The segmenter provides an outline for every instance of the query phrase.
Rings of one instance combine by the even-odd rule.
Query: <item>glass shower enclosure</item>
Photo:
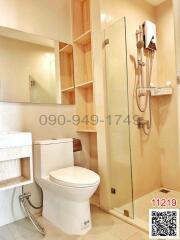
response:
[[[106,28],[105,33],[106,45],[105,49],[106,89],[107,122],[108,150],[109,155],[108,157],[110,165],[111,199],[111,208],[115,212],[134,218],[133,201],[132,169],[131,156],[130,133],[129,110],[128,85],[127,53],[126,30],[126,19],[122,18]]]

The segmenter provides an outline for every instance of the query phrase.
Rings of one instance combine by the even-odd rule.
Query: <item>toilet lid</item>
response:
[[[50,175],[50,180],[60,185],[75,187],[88,187],[93,186],[100,183],[100,179],[99,175],[92,171],[91,170],[80,167],[72,166],[74,167],[70,167],[62,169],[61,169],[51,172],[50,171],[49,177]]]

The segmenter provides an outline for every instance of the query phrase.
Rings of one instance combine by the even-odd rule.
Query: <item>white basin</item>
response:
[[[12,148],[16,147],[31,146],[32,144],[32,134],[28,132],[0,132],[0,149],[5,148]]]

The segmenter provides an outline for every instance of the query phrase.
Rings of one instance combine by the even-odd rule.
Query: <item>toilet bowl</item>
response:
[[[76,235],[82,235],[87,233],[91,228],[91,222],[90,205],[89,200],[96,190],[100,182],[100,177],[94,171],[80,167],[74,166],[72,139],[58,139],[60,140],[44,141],[38,141],[34,146],[34,154],[35,176],[36,181],[43,190],[43,216],[67,234]],[[54,152],[55,148],[58,151]]]

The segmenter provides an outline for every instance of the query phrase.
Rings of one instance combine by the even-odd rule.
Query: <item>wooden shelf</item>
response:
[[[74,92],[74,86],[72,86],[61,90],[62,93],[67,92]]]
[[[73,53],[73,49],[72,45],[68,45],[67,43],[67,45],[60,49],[59,51],[60,53],[63,52],[68,54],[72,54]]]
[[[98,165],[97,142],[97,133],[96,126],[94,126],[92,121],[92,116],[95,115],[94,102],[94,90],[93,79],[92,54],[91,39],[92,35],[90,13],[91,8],[90,4],[91,0],[71,0],[72,12],[73,43],[74,69],[75,95],[76,113],[81,119],[80,123],[77,127],[76,130],[78,133],[85,134],[89,143],[89,148],[87,153],[89,158],[89,164],[88,168],[98,173]],[[91,198],[91,202],[97,206],[99,206],[99,191],[97,191],[95,195]]]
[[[75,39],[82,35],[83,33],[87,32],[90,28],[90,0],[72,0],[72,9],[73,27],[73,38]]]
[[[22,176],[18,177],[10,179],[3,181],[0,182],[0,190],[4,190],[11,189],[11,188],[23,186],[29,184],[33,182],[34,181],[32,181],[29,179]]]
[[[84,44],[74,43],[74,66],[75,82],[75,86],[77,86],[86,82],[90,82],[93,81],[92,76],[92,60],[91,43],[91,39],[89,39],[89,41]]]
[[[77,129],[77,132],[82,133],[96,133],[97,132],[96,129]]]
[[[80,36],[74,40],[74,43],[80,44],[84,45],[90,43],[91,41],[91,32],[89,29],[88,31],[84,33]]]
[[[87,88],[93,85],[93,81],[88,81],[90,82],[86,82],[76,85],[76,88]]]
[[[20,174],[16,176],[13,176],[8,174],[9,178],[7,179],[2,179],[0,182],[0,190],[12,189],[13,188],[29,184],[33,182],[32,173],[32,159],[30,155],[29,157],[25,157],[19,158],[20,170]],[[24,151],[28,151],[30,152],[26,154],[28,155],[32,154],[32,149],[27,149],[25,150],[22,146],[20,150],[15,148],[10,148],[7,150],[6,148],[6,151],[12,152],[10,153],[15,156],[18,153],[15,151],[20,151],[21,149],[22,153],[24,149]],[[7,160],[5,161],[0,161],[0,162],[3,167],[4,162],[10,161],[11,160]],[[12,159],[11,161],[13,161]]]

